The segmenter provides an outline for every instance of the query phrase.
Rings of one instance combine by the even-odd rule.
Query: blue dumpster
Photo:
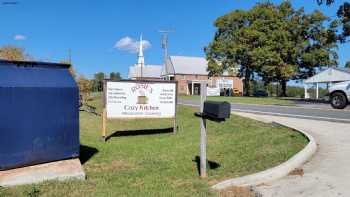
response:
[[[0,170],[4,170],[36,164],[78,157],[80,145],[79,138],[79,91],[75,81],[69,72],[69,65],[65,64],[48,63],[40,62],[24,62],[0,60]]]

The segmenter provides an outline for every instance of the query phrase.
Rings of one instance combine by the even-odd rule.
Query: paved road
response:
[[[241,104],[231,104],[232,111],[241,112],[251,113],[265,115],[288,117],[298,118],[302,119],[321,120],[333,122],[350,123],[350,110],[343,110],[325,109],[321,109],[305,107],[286,106],[268,105],[263,105]],[[184,100],[180,99],[177,103],[192,106],[199,106],[199,101],[191,100]]]
[[[310,120],[301,119],[286,117],[282,117],[244,113],[239,113],[239,114],[250,118],[263,119],[280,123],[292,127],[306,131],[315,138],[318,145],[318,150],[313,157],[302,167],[304,174],[302,175],[291,175],[276,181],[259,186],[256,189],[262,196],[267,197],[331,197],[339,196],[346,197],[350,196],[350,167],[350,161],[349,157],[350,153],[350,124],[339,123],[326,121]]]

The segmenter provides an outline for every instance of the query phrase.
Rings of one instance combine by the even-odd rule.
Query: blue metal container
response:
[[[0,170],[4,170],[14,168],[78,157],[80,145],[79,138],[79,91],[75,81],[69,72],[69,65],[65,64],[61,64],[37,62],[26,62],[8,61],[0,60]]]

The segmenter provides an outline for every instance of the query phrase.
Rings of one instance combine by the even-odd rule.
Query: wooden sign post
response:
[[[206,120],[203,116],[201,119],[200,117],[200,177],[202,178],[206,178],[207,176],[207,166],[206,147],[207,142],[206,137]],[[204,107],[204,101],[206,100],[207,92],[207,83],[205,82],[201,82],[200,87],[201,98],[200,105],[200,112],[203,113]]]
[[[162,119],[173,118],[173,132],[175,133],[177,129],[176,117],[177,107],[177,81],[156,81],[134,80],[126,80],[116,81],[104,80],[104,87],[103,108],[102,117],[102,138],[104,142],[107,137],[107,119],[149,119],[156,118]]]

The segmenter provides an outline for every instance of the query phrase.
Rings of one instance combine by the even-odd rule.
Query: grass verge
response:
[[[39,196],[49,197],[74,196],[118,196],[217,196],[221,193],[212,193],[209,189],[211,185],[228,178],[237,177],[257,172],[277,165],[285,161],[299,151],[307,144],[307,140],[300,134],[287,128],[259,122],[233,115],[230,119],[223,123],[208,122],[208,139],[207,156],[209,161],[208,180],[199,179],[197,164],[199,152],[199,119],[192,114],[198,109],[179,106],[178,121],[179,129],[177,134],[171,133],[172,120],[119,120],[109,121],[108,128],[109,134],[112,134],[107,143],[101,143],[100,138],[100,117],[84,112],[80,113],[81,143],[81,160],[87,176],[87,181],[67,181],[63,182],[51,181],[40,184],[21,186],[9,188],[0,188],[0,196],[28,196],[32,197]],[[101,110],[100,99],[96,98],[90,103]]]
[[[292,106],[296,104],[291,100],[290,99],[288,100],[283,98],[269,97],[231,97],[215,96],[211,96],[206,98],[209,100],[218,101],[226,101],[232,103],[251,104],[270,105],[281,105]],[[200,100],[200,96],[180,96],[180,99],[195,100]]]

